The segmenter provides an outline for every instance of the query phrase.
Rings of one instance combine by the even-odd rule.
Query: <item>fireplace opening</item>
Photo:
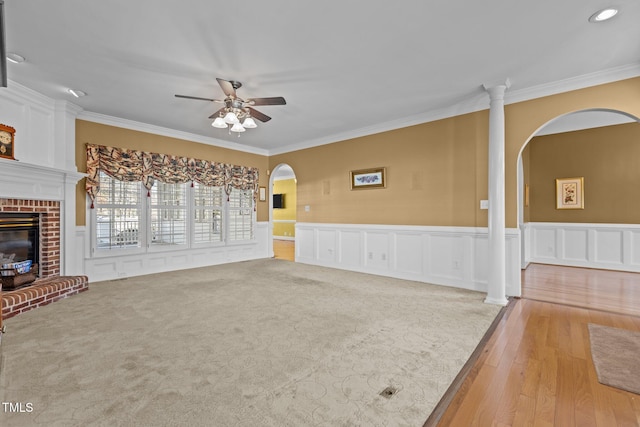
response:
[[[9,263],[15,263],[28,260],[32,261],[32,264],[37,264],[39,260],[40,215],[36,213],[7,213],[5,212],[0,214],[0,260],[2,260],[2,264]]]

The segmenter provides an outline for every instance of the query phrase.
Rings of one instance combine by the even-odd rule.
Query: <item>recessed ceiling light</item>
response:
[[[13,52],[11,52],[6,55],[7,60],[8,60],[13,63],[17,63],[15,64],[21,63],[25,61],[25,58],[18,54]]]
[[[589,18],[589,22],[595,23],[600,22],[602,22],[608,20],[612,18],[618,13],[618,9],[610,7],[601,10],[595,13]]]
[[[80,90],[70,89],[68,89],[68,92],[77,98],[82,97],[86,95],[86,93]]]

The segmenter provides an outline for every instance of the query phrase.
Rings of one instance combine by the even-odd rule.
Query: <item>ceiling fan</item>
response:
[[[229,81],[222,79],[216,78],[226,97],[222,100],[175,94],[175,97],[223,103],[223,107],[209,117],[210,119],[214,119],[212,126],[219,128],[229,128],[233,132],[244,132],[246,128],[253,128],[257,127],[254,118],[264,122],[271,120],[270,117],[251,107],[254,106],[277,105],[285,105],[287,101],[282,97],[252,98],[243,99],[237,96],[236,92],[243,84],[238,81]]]

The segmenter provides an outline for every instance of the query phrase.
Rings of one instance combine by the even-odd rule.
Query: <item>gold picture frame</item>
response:
[[[363,169],[350,171],[350,186],[351,190],[379,188],[386,188],[386,168],[382,167],[377,167],[375,168]]]
[[[584,209],[584,177],[577,177],[575,178],[566,178],[556,179],[556,209]]]
[[[259,187],[259,201],[261,202],[265,202],[266,200],[266,187],[261,187],[263,186]]]

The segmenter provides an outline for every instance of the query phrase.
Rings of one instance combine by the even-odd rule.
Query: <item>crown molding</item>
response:
[[[489,109],[489,98],[487,93],[483,90],[475,93],[464,100],[451,106],[410,116],[397,120],[377,124],[373,126],[356,129],[347,132],[334,134],[324,137],[282,147],[269,151],[269,155],[281,154],[360,137],[448,118],[483,110]],[[640,76],[640,62],[639,62],[598,72],[582,75],[550,83],[517,90],[507,90],[505,94],[505,105],[521,102],[543,97],[613,82]]]
[[[19,103],[27,103],[45,109],[53,109],[55,104],[55,100],[44,95],[9,79],[7,88],[0,89],[3,96]]]
[[[98,113],[83,111],[77,118],[79,119],[121,128],[148,133],[190,141],[232,150],[267,156],[268,152],[267,150],[229,142],[218,139],[158,126],[102,114]]]

